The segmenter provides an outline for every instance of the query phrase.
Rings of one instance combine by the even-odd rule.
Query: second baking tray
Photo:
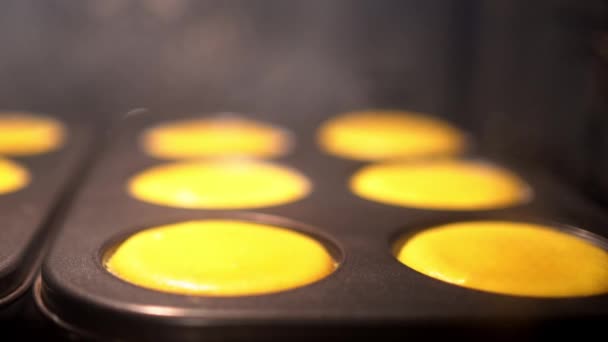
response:
[[[87,127],[80,123],[60,123],[65,126],[65,142],[56,150],[29,156],[18,156],[10,159],[22,165],[29,173],[31,180],[22,190],[0,196],[0,215],[2,219],[0,246],[0,311],[7,312],[11,311],[9,305],[22,295],[30,286],[51,238],[49,223],[54,219],[57,211],[61,206],[63,196],[68,194],[71,190],[72,181],[77,178],[84,158],[92,140]]]

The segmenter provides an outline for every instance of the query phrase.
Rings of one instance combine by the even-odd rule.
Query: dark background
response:
[[[608,39],[602,35],[608,19],[606,2],[560,0],[514,1],[418,0],[372,1],[368,0],[248,1],[142,0],[64,1],[2,0],[0,4],[0,107],[6,109],[31,109],[63,115],[73,120],[93,122],[102,130],[110,122],[118,120],[130,109],[144,107],[161,108],[168,112],[227,110],[293,116],[294,124],[301,120],[320,120],[330,109],[343,110],[373,107],[413,109],[445,117],[472,132],[484,153],[511,157],[543,167],[603,205],[608,205],[608,119],[606,115],[606,68],[603,56],[608,56]]]

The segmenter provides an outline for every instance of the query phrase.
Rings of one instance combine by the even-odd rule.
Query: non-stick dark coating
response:
[[[82,188],[51,252],[43,266],[41,282],[37,288],[38,301],[49,316],[72,329],[106,337],[137,338],[197,338],[223,332],[229,335],[247,331],[246,337],[272,336],[278,327],[299,327],[304,330],[335,332],[341,327],[406,327],[413,332],[426,329],[431,332],[440,327],[482,331],[489,326],[520,327],[517,331],[531,333],[532,328],[565,320],[574,323],[586,317],[589,325],[594,318],[608,319],[608,296],[565,299],[536,299],[494,294],[457,287],[422,275],[401,264],[391,255],[390,245],[397,234],[412,232],[438,222],[473,219],[495,219],[558,222],[584,228],[601,236],[608,236],[607,219],[603,214],[549,177],[527,167],[513,163],[500,163],[522,176],[533,188],[535,196],[530,203],[512,208],[478,212],[427,211],[385,205],[368,201],[353,195],[348,188],[349,177],[365,163],[344,160],[322,153],[314,141],[319,122],[289,120],[273,113],[244,115],[285,127],[294,133],[295,145],[291,153],[274,161],[300,171],[310,178],[314,188],[309,196],[299,201],[275,207],[243,211],[177,209],[153,205],[136,200],[126,192],[126,180],[139,171],[164,162],[145,155],[138,143],[139,135],[145,127],[169,117],[162,113],[141,112],[128,116],[112,133],[109,145]],[[144,289],[118,279],[103,269],[102,257],[106,249],[132,232],[157,225],[185,220],[226,216],[280,224],[308,232],[327,240],[342,261],[337,271],[319,282],[300,288],[269,295],[223,298],[184,296]],[[338,112],[327,110],[326,118]]]
[[[31,181],[26,187],[16,192],[0,196],[0,216],[2,220],[0,247],[0,307],[7,305],[25,291],[30,285],[47,243],[50,238],[47,225],[59,207],[61,198],[69,189],[68,185],[76,174],[85,152],[89,146],[90,138],[90,132],[85,131],[85,126],[67,124],[67,140],[58,150],[38,155],[10,158],[25,166],[30,173]]]

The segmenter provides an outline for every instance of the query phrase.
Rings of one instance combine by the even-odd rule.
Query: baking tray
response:
[[[90,134],[86,125],[62,122],[66,128],[66,140],[59,149],[38,155],[11,157],[7,158],[21,164],[30,171],[31,180],[27,186],[15,192],[0,196],[0,214],[2,218],[2,239],[0,239],[0,318],[13,317],[19,310],[21,297],[31,285],[52,236],[52,228],[50,224],[54,222],[63,205],[63,200],[73,189],[74,182],[78,177],[83,159],[91,141]]]
[[[391,244],[397,235],[415,231],[442,222],[481,219],[493,219],[552,223],[577,235],[579,227],[601,236],[608,236],[608,221],[604,213],[547,175],[528,166],[494,158],[490,161],[514,171],[532,186],[535,195],[530,202],[511,208],[470,212],[410,209],[371,202],[353,195],[346,185],[350,176],[367,163],[336,158],[320,151],[315,141],[316,130],[322,122],[278,115],[242,114],[246,117],[281,126],[291,131],[295,139],[291,153],[272,160],[300,171],[313,182],[313,191],[306,197],[293,203],[253,210],[201,210],[169,208],[141,202],[126,193],[126,180],[137,172],[165,162],[145,155],[138,143],[139,133],[156,122],[184,117],[146,110],[127,116],[112,133],[109,145],[98,160],[80,192],[50,254],[46,260],[34,290],[38,306],[51,319],[69,331],[87,338],[140,340],[261,339],[287,338],[304,340],[320,336],[338,339],[366,335],[373,337],[390,334],[402,336],[490,336],[494,338],[533,337],[550,333],[563,336],[565,329],[580,328],[587,332],[600,327],[608,317],[608,295],[562,299],[537,299],[495,294],[458,287],[424,276],[399,263],[391,254]],[[141,288],[116,278],[104,269],[102,259],[106,249],[137,230],[159,225],[187,220],[226,217],[276,224],[305,232],[321,239],[341,264],[339,268],[325,279],[307,286],[274,294],[228,298],[177,295]],[[486,159],[472,149],[466,158]],[[596,243],[603,244],[601,239],[590,238]],[[336,113],[327,111],[327,117]]]

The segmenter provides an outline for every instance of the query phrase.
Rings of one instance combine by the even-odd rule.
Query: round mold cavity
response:
[[[323,123],[318,130],[317,137],[318,144],[325,152],[338,157],[363,161],[376,161],[394,159],[401,159],[424,158],[442,156],[452,156],[461,154],[467,149],[468,139],[464,133],[447,122],[428,114],[399,110],[366,110],[345,113],[330,119]]]
[[[431,278],[465,288],[497,294],[524,297],[551,298],[587,297],[608,293],[608,242],[603,238],[587,231],[574,227],[552,223],[528,221],[500,220],[470,220],[445,222],[435,225],[428,225],[413,232],[401,234],[392,241],[392,255],[402,264],[415,271]]]
[[[293,143],[293,135],[285,129],[271,124],[246,118],[245,116],[234,113],[220,113],[212,116],[198,116],[186,119],[161,122],[145,130],[140,137],[140,144],[143,150],[149,155],[161,159],[191,159],[233,157],[268,158],[273,158],[285,155],[290,151]]]
[[[343,261],[343,251],[329,238],[304,225],[284,219],[255,215],[250,219],[242,215],[225,215],[216,217],[183,221],[136,230],[112,239],[102,247],[99,260],[105,270],[122,281],[145,289],[181,295],[217,297],[234,297],[266,295],[304,287],[321,281],[332,275]]]
[[[312,186],[307,177],[295,170],[278,164],[244,159],[224,159],[204,161],[187,161],[164,164],[147,169],[134,176],[128,181],[127,188],[130,195],[139,200],[154,204],[179,208],[224,210],[258,208],[276,206],[293,202],[303,198],[311,192]]]
[[[0,195],[12,193],[20,190],[27,186],[30,182],[31,178],[30,173],[25,166],[13,161],[0,157]]]
[[[469,211],[495,210],[524,205],[533,199],[533,189],[517,175],[506,169],[486,161],[466,159],[443,159],[423,160],[414,162],[400,161],[382,162],[365,166],[357,171],[350,179],[349,184],[351,191],[361,198],[389,205],[426,210]]]
[[[23,156],[36,155],[49,152],[58,149],[64,142],[66,134],[66,128],[61,122],[51,117],[28,112],[10,111],[0,112],[0,155],[9,156]]]

